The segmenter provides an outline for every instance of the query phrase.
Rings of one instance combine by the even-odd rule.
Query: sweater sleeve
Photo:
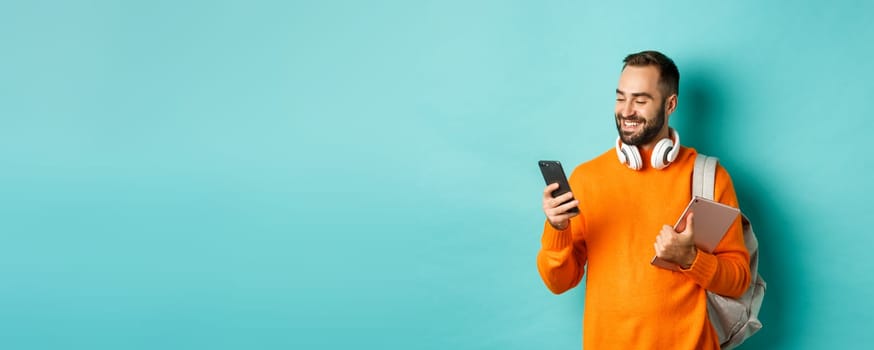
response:
[[[560,294],[578,285],[582,278],[587,258],[587,251],[582,236],[585,224],[581,214],[570,220],[568,227],[563,230],[558,230],[551,226],[547,219],[545,223],[541,241],[541,248],[537,256],[537,266],[541,277],[548,289],[556,294]]]
[[[696,259],[688,270],[683,270],[684,274],[709,291],[722,295],[735,298],[740,297],[748,288],[751,278],[749,263],[749,254],[746,248],[743,236],[742,221],[740,216],[738,216],[714,251],[710,253],[699,250]],[[714,194],[715,200],[721,203],[737,208],[738,202],[731,178],[725,169],[721,165],[717,167],[715,183],[716,187]]]

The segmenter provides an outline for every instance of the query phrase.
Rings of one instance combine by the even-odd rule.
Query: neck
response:
[[[657,143],[663,139],[670,137],[670,129],[666,124],[665,127],[659,132],[655,138],[649,142],[645,144],[639,146],[639,148],[643,149],[644,151],[651,152]]]

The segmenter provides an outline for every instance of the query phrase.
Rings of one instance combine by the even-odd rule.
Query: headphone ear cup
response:
[[[625,155],[627,159],[626,165],[630,168],[634,170],[640,170],[643,164],[641,156],[636,146],[631,146],[623,144],[622,147],[622,151]]]
[[[675,140],[671,148],[668,152],[666,158],[668,163],[674,162],[677,158],[679,154],[681,142],[680,144],[680,135],[675,129],[671,129],[671,132],[674,140]]]
[[[662,169],[668,166],[674,159],[669,159],[670,154],[671,155],[670,151],[674,148],[674,143],[670,138],[666,138],[659,141],[654,148],[651,157],[651,164],[654,168],[658,169]]]
[[[627,155],[625,150],[617,144],[615,148],[617,155],[618,158],[621,163],[627,165],[628,163],[628,155]]]

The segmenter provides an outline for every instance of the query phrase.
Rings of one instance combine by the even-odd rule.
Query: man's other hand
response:
[[[682,232],[677,232],[670,226],[664,225],[656,239],[654,246],[656,254],[659,258],[678,264],[684,269],[689,269],[697,256],[697,250],[694,243],[694,234],[692,226],[693,218],[694,213],[689,213],[686,218],[684,228]]]

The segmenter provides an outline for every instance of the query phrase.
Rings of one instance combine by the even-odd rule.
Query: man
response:
[[[719,349],[718,336],[708,320],[705,290],[732,297],[741,296],[750,283],[749,254],[745,246],[740,217],[736,220],[712,253],[697,250],[693,242],[692,215],[687,217],[684,231],[676,233],[671,226],[691,199],[691,176],[697,152],[693,148],[681,147],[678,133],[669,127],[668,122],[678,103],[679,72],[671,59],[656,51],[645,51],[626,56],[616,91],[615,120],[620,139],[610,150],[576,168],[569,179],[572,192],[553,198],[550,193],[559,186],[551,184],[543,191],[543,209],[547,217],[542,236],[542,246],[537,257],[538,270],[547,287],[554,293],[560,294],[579,284],[587,264],[583,340],[585,349]],[[719,165],[716,172],[715,201],[734,207],[738,206],[733,184],[727,171]],[[650,263],[654,255],[679,266],[679,272],[657,267]],[[566,212],[575,205],[579,207],[580,214]]]

